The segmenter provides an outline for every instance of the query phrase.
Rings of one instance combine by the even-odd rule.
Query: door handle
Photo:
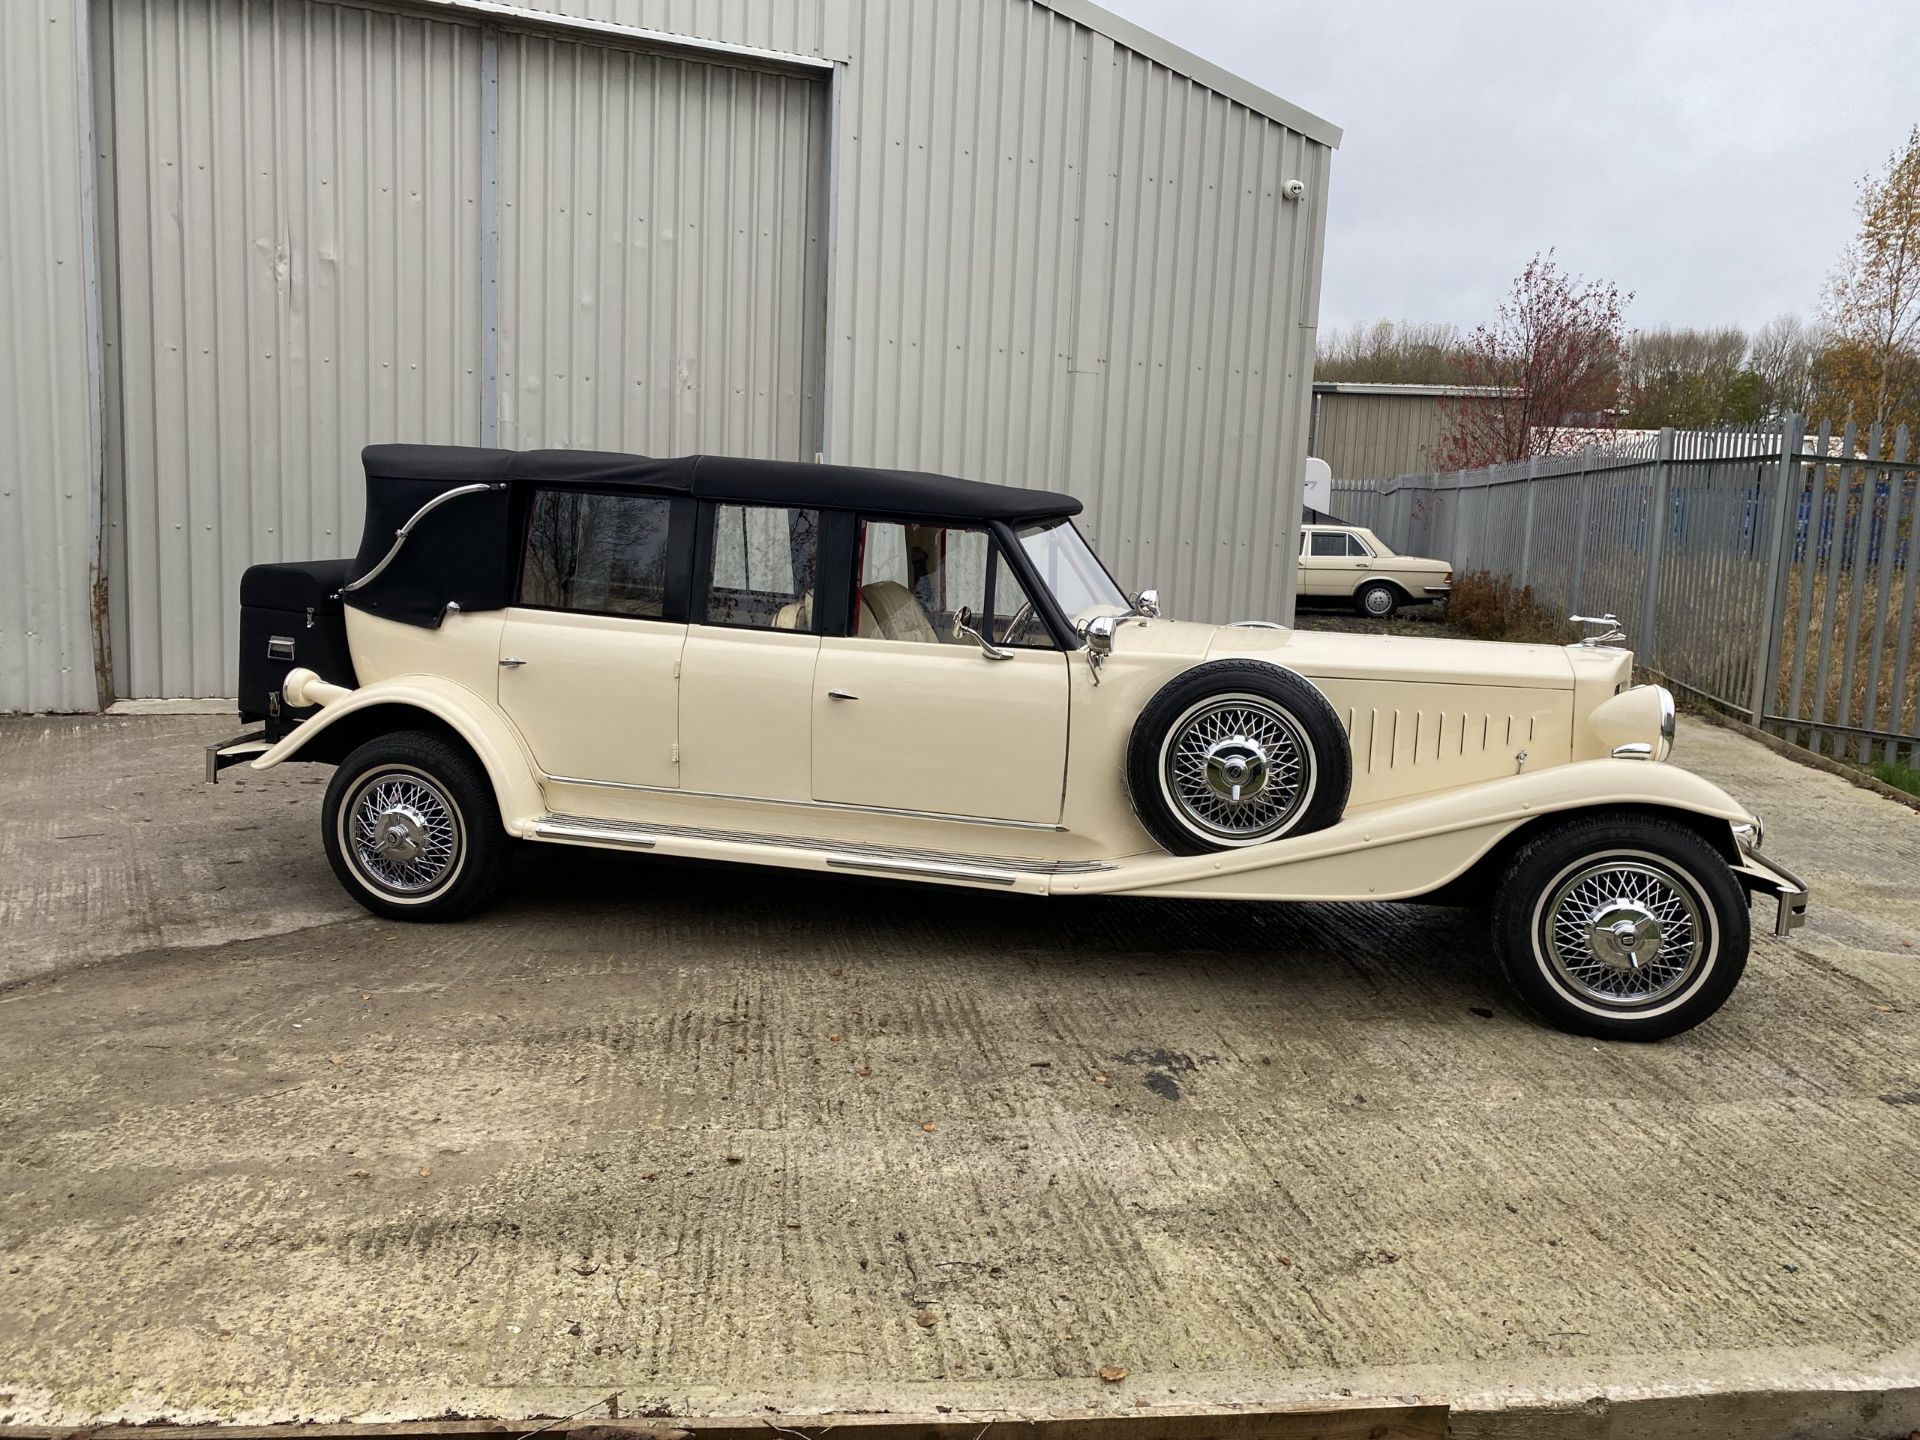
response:
[[[827,692],[830,699],[847,701],[858,700],[859,696],[852,693],[837,689],[831,689]]]
[[[502,657],[498,663],[503,668],[519,668],[527,663],[524,659],[515,657]]]

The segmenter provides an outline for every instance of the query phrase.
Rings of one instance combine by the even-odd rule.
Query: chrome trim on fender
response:
[[[1670,757],[1673,748],[1677,726],[1677,708],[1673,694],[1666,687],[1655,685],[1655,689],[1660,700],[1661,716],[1659,731],[1660,739],[1657,752],[1653,757],[1662,763]]]
[[[395,532],[395,539],[389,550],[375,566],[364,575],[344,585],[335,594],[335,598],[355,592],[379,577],[400,552],[413,529],[425,516],[447,501],[464,496],[507,488],[504,482],[479,482],[447,490],[427,501]]]
[[[552,774],[541,771],[538,776],[542,782],[707,799],[729,800],[757,804],[840,811],[946,821],[966,824],[1064,834],[1068,826],[1044,822],[1029,822],[841,802],[770,798],[723,792],[712,792]]]

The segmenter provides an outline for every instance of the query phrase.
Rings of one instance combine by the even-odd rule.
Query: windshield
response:
[[[1067,616],[1077,621],[1098,613],[1124,613],[1132,609],[1129,601],[1071,522],[1061,519],[1018,527],[1016,534],[1040,579],[1047,585]]]

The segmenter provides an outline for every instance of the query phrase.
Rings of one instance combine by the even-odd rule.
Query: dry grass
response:
[[[1774,698],[1775,712],[1812,722],[1816,718],[1841,724],[1920,737],[1920,615],[1912,621],[1900,694],[1893,693],[1900,666],[1899,643],[1907,576],[1903,570],[1892,570],[1875,677],[1874,620],[1881,604],[1879,567],[1843,567],[1831,578],[1824,567],[1799,563],[1788,572],[1781,655]],[[1814,746],[1843,758],[1882,754],[1885,742],[1855,737],[1829,737],[1829,744]],[[1793,708],[1793,679],[1796,663],[1803,667],[1798,709]],[[1847,665],[1847,637],[1855,634],[1853,662]],[[1827,671],[1823,685],[1820,670],[1824,659]],[[1805,625],[1801,621],[1803,605],[1809,614]]]
[[[1539,602],[1530,587],[1517,587],[1509,580],[1480,569],[1456,576],[1447,607],[1447,618],[1462,634],[1478,639],[1539,643],[1564,644],[1580,638],[1578,629]]]

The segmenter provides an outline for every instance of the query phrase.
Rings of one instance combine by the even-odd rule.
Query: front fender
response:
[[[360,687],[324,704],[322,709],[251,763],[252,770],[267,770],[284,761],[294,759],[324,733],[350,717],[382,705],[398,705],[421,711],[448,726],[470,746],[486,771],[494,789],[503,823],[508,832],[523,835],[546,810],[535,768],[517,732],[500,713],[467,688],[433,676],[415,675],[390,678]]]
[[[1667,809],[1701,816],[1729,826],[1752,822],[1752,815],[1718,786],[1683,769],[1647,761],[1608,758],[1570,763],[1458,789],[1352,811],[1326,830],[1240,849],[1189,856],[1134,856],[1103,872],[1055,877],[1053,893],[1122,893],[1219,898],[1302,900],[1390,900],[1425,895],[1460,877],[1516,828],[1544,815],[1624,807]]]

